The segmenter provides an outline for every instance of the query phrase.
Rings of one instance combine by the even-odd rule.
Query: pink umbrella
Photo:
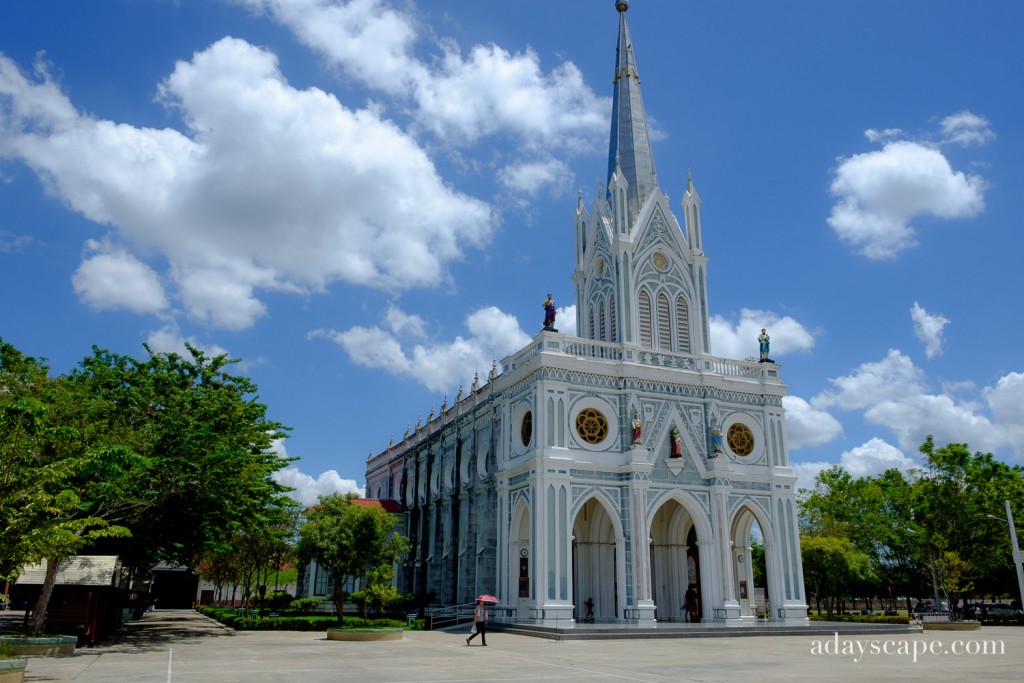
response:
[[[487,594],[483,594],[478,596],[477,596],[476,600],[485,602],[494,603],[498,603],[499,599],[493,595]]]

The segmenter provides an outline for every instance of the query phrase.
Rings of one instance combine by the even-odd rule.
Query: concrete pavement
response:
[[[946,632],[730,637],[675,639],[579,640],[554,641],[500,632],[488,632],[488,647],[465,646],[466,629],[450,632],[408,632],[402,641],[362,642],[327,641],[322,632],[234,632],[192,611],[157,611],[127,625],[117,641],[105,646],[79,649],[73,656],[29,658],[25,680],[53,683],[194,683],[335,682],[384,683],[496,681],[702,681],[787,681],[929,681],[943,680],[1018,681],[1024,676],[1024,628],[988,627],[972,632]]]

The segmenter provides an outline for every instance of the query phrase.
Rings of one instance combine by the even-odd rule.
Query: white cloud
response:
[[[497,224],[489,205],[450,189],[415,140],[372,111],[348,109],[332,96],[314,88],[299,91],[286,83],[273,54],[237,39],[226,38],[180,63],[159,88],[161,102],[180,113],[188,135],[169,129],[136,128],[79,114],[48,76],[31,84],[10,60],[0,57],[0,100],[5,103],[0,125],[0,155],[26,162],[69,207],[96,222],[113,225],[124,242],[165,255],[189,314],[199,320],[234,329],[246,328],[266,312],[259,291],[318,291],[336,280],[389,289],[435,286],[448,277],[445,264],[462,256],[464,248],[485,245]]]
[[[904,133],[902,129],[896,128],[890,128],[879,131],[875,129],[867,129],[864,134],[869,141],[874,142],[901,137]]]
[[[473,336],[483,347],[493,350],[496,356],[500,358],[516,352],[525,346],[530,341],[530,337],[521,329],[515,316],[504,313],[496,307],[490,306],[476,311],[468,316],[466,323]]]
[[[498,180],[508,189],[531,198],[545,187],[550,187],[554,190],[567,190],[571,188],[574,176],[566,163],[557,159],[550,158],[541,160],[527,161],[506,166],[498,172]]]
[[[924,373],[914,365],[911,359],[895,349],[890,349],[886,357],[882,361],[863,363],[852,374],[830,379],[834,389],[823,392],[811,400],[811,404],[818,408],[835,406],[845,410],[863,409],[873,405],[884,398],[896,400],[918,396],[923,392]]]
[[[530,338],[520,327],[516,318],[493,306],[480,309],[467,316],[466,326],[470,333],[468,339],[460,336],[449,342],[402,344],[409,341],[421,339],[423,327],[402,325],[386,328],[376,327],[354,327],[344,331],[317,331],[310,336],[324,336],[343,347],[353,362],[366,367],[384,370],[394,375],[412,378],[432,391],[453,393],[459,385],[470,387],[476,375],[485,379],[495,361],[519,350],[529,342]],[[386,316],[385,325],[397,318],[405,319],[413,317],[392,309]]]
[[[919,467],[919,463],[908,457],[899,449],[878,438],[873,438],[865,443],[841,454],[838,464],[854,478],[878,476],[891,469],[896,469],[905,473],[914,468]],[[813,488],[817,474],[836,463],[820,461],[793,463],[794,471],[798,478],[796,487],[809,489]]]
[[[814,408],[804,399],[794,396],[784,396],[782,401],[785,412],[787,443],[790,450],[795,450],[809,446],[817,446],[831,441],[842,433],[842,427],[838,420],[825,411]]]
[[[1002,377],[996,382],[995,386],[984,389],[983,394],[992,413],[1004,436],[1016,453],[1019,458],[1024,458],[1024,373],[1012,372]]]
[[[445,38],[434,42],[439,54],[425,60],[414,55],[418,22],[416,15],[400,12],[383,0],[353,0],[342,7],[329,0],[239,0],[249,7],[266,13],[295,33],[297,38],[353,78],[376,90],[414,102],[413,114],[419,125],[451,144],[465,144],[496,133],[515,135],[523,149],[593,150],[607,133],[608,99],[596,97],[575,65],[566,61],[548,73],[541,72],[538,55],[530,49],[514,54],[496,45],[475,45],[464,55],[457,44]]]
[[[577,336],[576,304],[564,307],[556,307],[556,325],[560,332],[567,336],[573,337]]]
[[[123,308],[139,313],[161,313],[169,304],[156,272],[126,251],[90,239],[86,244],[86,251],[91,254],[84,259],[72,278],[73,288],[80,298],[96,310]]]
[[[915,301],[911,310],[911,314],[914,325],[915,336],[925,345],[925,354],[930,359],[941,354],[943,350],[943,329],[951,321],[940,314],[931,315]]]
[[[814,347],[814,335],[798,322],[789,316],[780,316],[774,312],[749,309],[741,309],[740,319],[735,325],[723,317],[714,315],[710,321],[711,350],[717,357],[739,359],[758,356],[759,350],[758,337],[762,328],[766,329],[771,339],[770,354],[772,358],[781,357],[793,352],[808,351]]]
[[[863,415],[867,422],[888,427],[896,434],[900,447],[906,450],[915,450],[924,440],[928,434],[933,434],[937,443],[967,442],[976,450],[993,451],[1005,444],[1005,440],[989,418],[978,413],[979,405],[971,403],[958,403],[951,397],[944,395],[920,394],[897,400],[882,400],[868,408]]]
[[[996,135],[990,129],[988,120],[983,117],[974,114],[968,111],[963,111],[947,117],[942,120],[941,127],[943,142],[961,145],[965,147],[980,146],[994,139]]]
[[[328,470],[323,472],[315,478],[302,472],[297,467],[287,467],[274,473],[272,477],[277,483],[296,489],[288,495],[303,505],[308,506],[315,504],[321,495],[356,493],[362,498],[365,494],[364,489],[358,486],[355,479],[343,479],[336,470]]]
[[[0,230],[0,253],[20,253],[26,247],[33,243],[33,237],[26,235],[16,235]]]
[[[202,351],[208,356],[230,355],[225,348],[215,344],[204,344],[200,342],[193,336],[187,338],[182,337],[178,328],[171,323],[159,329],[151,331],[147,337],[147,345],[156,353],[174,353],[187,359],[191,357],[186,346],[186,342],[193,347]]]
[[[391,93],[402,93],[423,76],[417,73],[423,69],[411,55],[416,36],[416,28],[411,17],[395,10],[379,0],[352,0],[342,5],[326,0],[235,0],[255,11],[268,14],[279,23],[288,27],[303,44],[326,57],[332,63],[341,66],[349,77],[356,79],[375,89]]]
[[[920,465],[916,461],[908,457],[899,449],[878,438],[872,438],[868,442],[843,453],[840,457],[840,464],[855,478],[870,476],[877,476],[892,468],[905,472]]]
[[[888,142],[882,150],[863,153],[839,160],[829,192],[837,198],[828,221],[840,239],[852,245],[861,253],[871,259],[889,259],[916,244],[916,230],[910,223],[915,217],[924,216],[947,219],[973,217],[984,209],[985,180],[980,176],[954,171],[946,158],[938,149],[922,143],[904,140]]]
[[[391,306],[385,314],[385,324],[387,328],[396,334],[416,338],[421,338],[426,337],[426,322],[421,316],[407,314],[397,307]]]
[[[852,374],[830,380],[834,387],[814,397],[809,403],[816,409],[834,408],[863,411],[864,420],[868,423],[888,428],[896,437],[899,447],[906,452],[914,452],[930,433],[937,443],[969,443],[974,450],[994,452],[1003,447],[1011,446],[1019,457],[1024,457],[1024,379],[1024,373],[1010,373],[999,379],[995,385],[978,390],[969,382],[947,383],[945,391],[958,391],[963,397],[930,393],[923,371],[898,350],[891,350],[882,361],[861,364]],[[986,403],[991,415],[983,413]]]

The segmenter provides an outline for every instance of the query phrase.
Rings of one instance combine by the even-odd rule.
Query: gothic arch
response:
[[[637,294],[638,300],[638,339],[640,347],[649,348],[653,348],[653,339],[654,341],[653,326],[654,314],[651,295],[646,287],[641,287]]]
[[[773,543],[774,533],[770,512],[766,512],[756,500],[747,497],[737,501],[731,512],[730,533],[732,552],[733,574],[735,578],[734,593],[740,605],[741,616],[755,616],[755,603],[753,569],[750,548],[750,537],[755,520],[760,528],[764,546],[765,578],[766,586],[759,586],[767,589],[767,600],[782,605],[785,595],[772,595],[772,589],[782,587],[779,565],[775,556],[779,546]]]
[[[577,619],[585,615],[580,610],[588,598],[594,601],[594,614],[597,619],[608,619],[621,618],[626,600],[624,538],[621,521],[615,513],[617,506],[607,494],[599,489],[595,489],[588,495],[582,496],[573,508],[572,521],[572,598],[577,609]]]
[[[513,510],[509,531],[509,558],[515,558],[509,565],[509,584],[511,593],[508,597],[508,603],[513,604],[520,600],[530,601],[535,594],[534,581],[536,560],[532,542],[533,537],[531,512],[525,497],[520,497]]]
[[[657,621],[682,621],[689,617],[682,610],[688,589],[693,588],[698,596],[698,604],[705,603],[701,596],[709,594],[701,587],[707,578],[701,568],[700,545],[712,538],[711,524],[698,500],[686,491],[670,490],[657,497],[652,503],[648,515],[647,535],[650,545],[650,583]]]

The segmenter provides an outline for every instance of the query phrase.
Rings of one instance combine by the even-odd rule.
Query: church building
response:
[[[465,604],[481,593],[493,593],[514,621],[559,625],[591,619],[607,623],[647,623],[688,620],[741,625],[763,615],[775,623],[806,624],[807,612],[797,522],[796,479],[788,456],[779,366],[769,358],[767,334],[762,333],[760,361],[725,359],[711,355],[707,284],[708,259],[702,250],[701,197],[688,177],[678,219],[659,186],[627,19],[628,1],[619,0],[613,106],[606,186],[588,210],[581,196],[574,213],[577,338],[559,333],[551,311],[542,330],[526,347],[496,364],[487,378],[408,429],[403,438],[367,461],[366,496],[399,501],[412,547],[397,575],[399,590],[431,596],[437,604]],[[751,537],[759,532],[763,545],[763,564],[754,568]]]

